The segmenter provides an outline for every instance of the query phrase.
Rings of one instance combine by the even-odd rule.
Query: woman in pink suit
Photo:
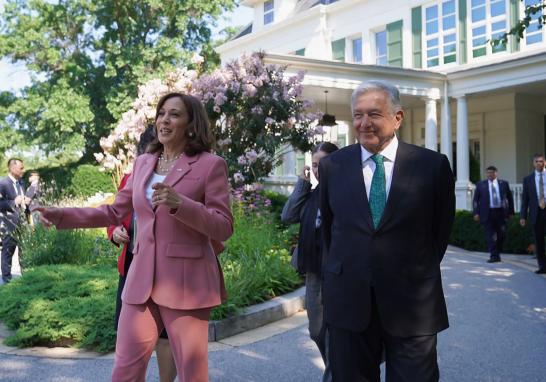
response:
[[[149,145],[146,153],[135,160],[133,171],[124,188],[119,191],[113,204],[92,208],[39,208],[42,222],[47,226],[54,225],[59,229],[97,227],[120,224],[125,216],[134,211],[137,217],[137,229],[133,261],[128,273],[122,297],[123,302],[120,319],[125,324],[119,327],[116,345],[116,352],[112,381],[144,381],[148,362],[159,334],[163,328],[167,330],[180,382],[195,382],[208,381],[208,321],[211,308],[220,304],[225,295],[223,276],[216,256],[223,249],[222,242],[230,237],[233,231],[232,215],[230,210],[227,165],[222,158],[209,153],[213,137],[203,105],[195,97],[173,92],[160,99],[156,112],[156,140]]]

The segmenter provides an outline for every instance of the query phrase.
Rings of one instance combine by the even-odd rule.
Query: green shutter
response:
[[[422,11],[421,7],[416,7],[412,9],[412,46],[413,54],[412,52],[413,60],[413,68],[422,68]]]
[[[305,56],[305,48],[303,48],[295,51],[295,55],[301,56]]]
[[[466,25],[467,27],[467,0],[458,0],[459,12],[459,64],[463,64],[467,62],[467,51],[466,46],[467,30]]]
[[[332,59],[335,60],[341,61],[345,61],[345,38],[334,41],[333,40],[331,44],[332,46]]]
[[[514,28],[518,22],[519,20],[519,1],[517,0],[510,0],[510,28]],[[510,51],[512,52],[519,51],[519,41],[516,36],[509,36],[509,41]]]
[[[403,67],[403,56],[402,33],[402,19],[393,23],[387,24],[387,57],[388,65],[390,66]]]

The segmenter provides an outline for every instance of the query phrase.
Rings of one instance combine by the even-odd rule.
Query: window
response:
[[[501,45],[497,45],[493,47],[489,44],[488,40],[500,38],[502,34],[506,32],[507,28],[507,7],[506,0],[470,0],[471,6],[471,27],[472,49],[472,57],[475,58],[488,54],[500,52],[506,50],[506,44]]]
[[[274,20],[274,0],[269,0],[264,2],[264,25],[271,24]]]
[[[537,12],[532,16],[528,27],[525,32],[525,44],[530,45],[540,43],[544,41],[543,31],[544,27],[540,30],[538,20],[541,16],[541,12]],[[539,4],[541,0],[524,0],[524,6],[526,7]]]
[[[455,0],[449,0],[424,8],[425,32],[425,51],[426,67],[431,67],[456,62],[457,54],[457,39],[456,20],[457,20]]]
[[[345,61],[345,38],[334,41],[333,40],[331,44],[332,46],[332,60],[343,61]]]
[[[362,38],[356,38],[351,40],[352,58],[352,62],[357,63],[361,63],[362,61]]]
[[[301,56],[305,56],[305,48],[301,48],[303,49],[299,49],[294,52],[295,55]]]
[[[385,30],[375,33],[375,45],[376,65],[388,65],[387,56],[387,35]]]

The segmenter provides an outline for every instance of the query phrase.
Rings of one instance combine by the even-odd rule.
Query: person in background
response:
[[[118,268],[119,276],[114,325],[117,332],[122,304],[121,298],[128,271],[132,262],[136,228],[136,214],[129,214],[123,220],[121,225],[116,226],[112,225],[107,229],[108,237],[114,244],[118,246],[122,245],[122,250],[118,260]],[[159,337],[155,347],[157,358],[159,373],[161,382],[172,382],[176,377],[176,368],[170,347],[166,330],[164,328]],[[145,153],[147,145],[155,139],[153,126],[149,126],[141,135],[137,147],[137,157]],[[118,191],[122,190],[127,182],[130,174],[125,174],[120,183]]]
[[[144,381],[149,360],[161,331],[166,328],[176,365],[179,382],[208,382],[208,322],[211,310],[226,298],[224,281],[217,255],[223,250],[223,243],[233,234],[233,218],[230,208],[230,195],[226,160],[210,153],[213,142],[212,132],[204,106],[196,97],[180,93],[169,93],[160,99],[156,108],[155,125],[156,139],[148,146],[147,153],[136,158],[131,176],[112,204],[91,208],[37,208],[46,227],[54,225],[59,229],[104,227],[121,224],[126,215],[135,213],[137,230],[133,252],[134,257],[128,272],[124,289],[116,343],[116,350],[112,381]]]
[[[29,198],[30,200],[29,206],[29,210],[32,210],[36,207],[40,205],[40,199],[42,192],[40,182],[40,177],[38,172],[32,171],[29,176],[29,186],[26,191],[25,196]],[[39,221],[39,213],[34,212],[29,214],[29,222],[32,226]]]
[[[490,256],[488,263],[500,262],[503,243],[506,236],[507,221],[510,216],[514,214],[514,205],[513,196],[508,182],[497,178],[497,168],[494,166],[489,166],[486,170],[487,179],[481,181],[476,184],[473,200],[473,208],[474,220],[481,223],[484,228]]]
[[[324,382],[332,382],[332,377],[328,358],[326,329],[323,320],[323,310],[321,292],[322,245],[321,224],[321,219],[319,207],[319,186],[312,190],[310,178],[310,170],[309,166],[305,165],[292,193],[283,208],[281,215],[281,222],[293,224],[300,223],[298,244],[294,255],[297,259],[297,268],[298,272],[305,275],[306,294],[305,303],[309,324],[309,331],[311,339],[315,342],[320,352],[325,365],[325,369],[322,380]],[[338,149],[335,144],[328,142],[321,142],[312,149],[312,173],[319,182],[318,169],[320,160]]]
[[[25,196],[25,190],[21,180],[24,173],[24,165],[22,160],[18,158],[12,158],[8,160],[8,175],[0,180],[0,220],[2,227],[2,239],[1,262],[2,279],[4,283],[9,283],[12,278],[11,270],[12,266],[12,259],[17,245],[17,241],[14,234],[21,222],[21,219],[25,219],[28,212],[28,207],[31,199]]]
[[[546,172],[544,171],[545,163],[545,158],[543,154],[535,154],[533,160],[535,171],[523,179],[523,187],[521,200],[520,221],[520,226],[526,226],[528,219],[532,225],[535,243],[535,249],[538,265],[538,269],[534,272],[537,274],[546,274],[545,236],[546,216],[546,202],[545,198],[546,190]]]

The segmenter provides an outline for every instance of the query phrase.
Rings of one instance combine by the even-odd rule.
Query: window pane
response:
[[[471,7],[474,8],[481,5],[485,5],[485,0],[472,0],[471,3]]]
[[[427,22],[426,27],[426,31],[427,35],[434,34],[438,32],[438,23],[437,21],[433,21],[431,22]]]
[[[454,29],[455,27],[456,20],[455,15],[451,15],[453,16],[450,16],[443,18],[443,27],[442,25],[443,30],[445,30]]]
[[[376,33],[376,56],[382,56],[387,54],[386,33],[386,31],[384,31]]]
[[[431,59],[427,60],[427,66],[429,67],[438,66],[439,64],[439,59],[437,58],[433,58],[435,59]]]
[[[387,58],[388,57],[384,56],[377,59],[377,65],[381,65],[386,66],[387,64]]]
[[[482,47],[484,48],[481,48],[473,50],[473,56],[474,58],[478,57],[483,56],[486,54],[486,47]]]
[[[273,12],[268,12],[270,13],[264,14],[264,25],[266,25],[273,22],[274,16]]]
[[[335,41],[332,41],[331,45],[332,47],[332,59],[335,60],[345,61],[345,39],[340,39]]]
[[[268,11],[272,11],[274,7],[274,2],[273,0],[269,0],[265,2],[264,3],[264,13]]]
[[[448,55],[450,56],[445,56],[444,58],[444,62],[445,64],[452,63],[456,61],[456,55]]]
[[[503,15],[506,13],[505,6],[505,2],[503,1],[498,1],[500,2],[492,3],[491,4],[491,16],[493,17],[501,15]]]
[[[449,35],[445,35],[444,38],[444,44],[451,43],[455,42],[456,40],[456,36],[455,34],[451,34]]]
[[[473,42],[472,45],[474,47],[481,46],[486,44],[487,40],[485,36],[481,37],[475,38],[471,41]]]
[[[427,56],[430,57],[435,57],[439,55],[439,51],[438,48],[434,48],[432,49],[428,49],[427,52]]]
[[[539,31],[539,24],[537,22],[534,22],[530,23],[526,30],[526,33],[529,34],[533,33],[534,32]]]
[[[529,45],[542,42],[542,35],[540,34],[534,34],[534,35],[526,37],[526,43]]]
[[[362,62],[362,40],[363,39],[359,38],[357,39],[353,39],[352,42],[353,62]]]
[[[451,44],[449,45],[445,45],[443,50],[444,52],[444,54],[450,54],[455,52],[456,50],[456,46],[455,44]]]
[[[473,28],[472,31],[472,35],[474,36],[485,35],[486,31],[486,27],[484,26],[480,26],[482,27]]]
[[[426,20],[437,19],[438,17],[438,7],[436,6],[431,6],[433,7],[426,8]]]
[[[492,24],[492,32],[503,31],[503,33],[506,29],[506,21],[504,20],[502,21],[496,22]]]
[[[437,47],[439,42],[437,37],[433,39],[427,40],[427,48],[436,47]]]
[[[485,7],[481,7],[472,10],[472,20],[473,22],[480,21],[485,19]]]
[[[449,0],[451,1],[444,2],[442,5],[442,13],[445,17],[445,15],[454,14],[455,12],[455,1],[453,0]]]

